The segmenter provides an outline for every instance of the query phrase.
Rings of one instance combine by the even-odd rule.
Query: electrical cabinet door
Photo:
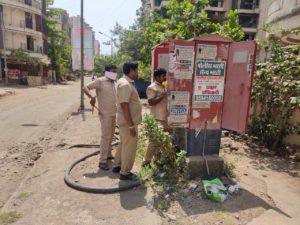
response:
[[[153,73],[155,69],[159,68],[163,68],[167,70],[168,70],[169,60],[169,48],[164,46],[159,46],[155,48],[154,47],[152,54],[152,68],[151,81],[153,81]]]
[[[226,129],[240,133],[245,133],[247,130],[251,96],[252,82],[255,68],[256,48],[256,41],[243,41],[241,42],[234,42],[230,44],[225,87],[223,106],[222,120],[221,127],[224,129]]]

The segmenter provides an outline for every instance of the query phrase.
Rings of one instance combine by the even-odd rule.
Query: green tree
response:
[[[56,18],[64,13],[64,11],[60,9],[52,9],[48,7],[53,4],[54,0],[47,0],[46,4],[47,6],[47,14],[44,25],[48,40],[49,53],[48,54],[50,58],[52,67],[56,72],[59,79],[62,79],[65,75],[71,68],[71,54],[72,50],[70,45],[67,44],[68,37],[66,31],[59,29],[58,28],[59,23]]]
[[[225,23],[221,25],[222,24],[218,24],[218,28],[216,32],[216,34],[218,34],[231,39],[235,41],[242,41],[245,35],[241,28],[241,27],[238,22],[238,10],[231,10],[228,15]]]
[[[228,15],[226,23],[220,24],[211,22],[204,8],[208,5],[209,1],[205,0],[198,1],[194,0],[170,0],[168,4],[164,6],[166,11],[163,15],[159,12],[154,12],[150,17],[146,17],[143,13],[141,9],[137,11],[137,19],[133,25],[127,29],[122,27],[118,23],[110,33],[117,39],[118,54],[127,56],[132,60],[139,62],[142,76],[145,80],[150,80],[151,64],[151,51],[153,47],[164,40],[169,38],[190,39],[204,34],[215,33],[219,34],[237,41],[243,39],[244,35],[239,24],[238,25],[237,11],[231,11]]]
[[[104,75],[105,67],[106,64],[112,64],[116,65],[118,70],[118,74],[121,75],[122,73],[122,67],[124,62],[132,60],[127,56],[125,55],[121,55],[117,53],[116,54],[110,55],[104,55],[96,56],[95,59],[94,67],[94,71],[99,77]]]

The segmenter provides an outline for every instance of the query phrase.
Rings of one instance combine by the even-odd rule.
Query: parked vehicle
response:
[[[147,98],[146,93],[147,88],[150,84],[150,82],[142,80],[143,79],[139,79],[135,81],[135,85],[141,99],[142,98]]]

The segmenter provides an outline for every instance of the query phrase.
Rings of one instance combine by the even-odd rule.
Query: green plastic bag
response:
[[[227,190],[225,186],[223,184],[220,179],[216,178],[215,179],[209,180],[202,180],[203,186],[204,186],[204,190],[207,196],[213,200],[217,202],[224,202],[226,199],[228,195],[227,194]]]

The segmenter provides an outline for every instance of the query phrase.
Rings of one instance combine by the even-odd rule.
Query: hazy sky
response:
[[[109,30],[113,28],[116,22],[126,27],[132,25],[136,17],[136,11],[141,5],[141,0],[84,0],[84,17],[86,22],[92,26],[94,31],[95,31],[96,39],[101,42],[101,54],[110,54],[110,46],[103,45],[102,42],[108,41],[109,39],[102,35],[98,33],[100,31],[104,33],[110,35]],[[62,8],[67,10],[70,16],[80,15],[80,4],[81,0],[54,0],[54,7]]]

